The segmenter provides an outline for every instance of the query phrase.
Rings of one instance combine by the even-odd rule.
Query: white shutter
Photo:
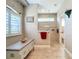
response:
[[[11,33],[19,33],[19,31],[20,29],[19,30],[20,24],[20,17],[19,16],[15,14],[11,14]]]
[[[9,35],[14,35],[22,33],[20,32],[21,28],[20,22],[21,24],[20,20],[21,22],[20,17],[20,16],[11,10],[12,9],[6,8],[6,34]]]
[[[10,15],[8,7],[6,10],[6,34],[9,34],[9,21]]]

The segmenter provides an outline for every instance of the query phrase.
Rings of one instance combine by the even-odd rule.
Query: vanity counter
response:
[[[9,51],[19,51],[29,44],[29,43],[33,41],[33,39],[29,39],[31,40],[27,40],[25,41],[27,42],[23,43],[20,41],[17,42],[11,45],[7,46],[6,50]]]

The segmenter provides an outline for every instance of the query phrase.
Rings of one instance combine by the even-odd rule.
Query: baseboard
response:
[[[69,50],[65,48],[65,52],[72,58],[72,54]]]

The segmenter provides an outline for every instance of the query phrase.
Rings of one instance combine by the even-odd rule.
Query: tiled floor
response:
[[[35,50],[33,51],[24,59],[65,59],[64,51],[64,47],[61,47],[60,44],[57,44],[53,46],[53,49],[52,47],[48,47],[44,46],[46,47],[37,46],[33,49]]]

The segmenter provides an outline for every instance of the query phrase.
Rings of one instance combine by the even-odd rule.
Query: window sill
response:
[[[22,35],[19,33],[17,34],[6,35],[6,37],[10,37]]]

